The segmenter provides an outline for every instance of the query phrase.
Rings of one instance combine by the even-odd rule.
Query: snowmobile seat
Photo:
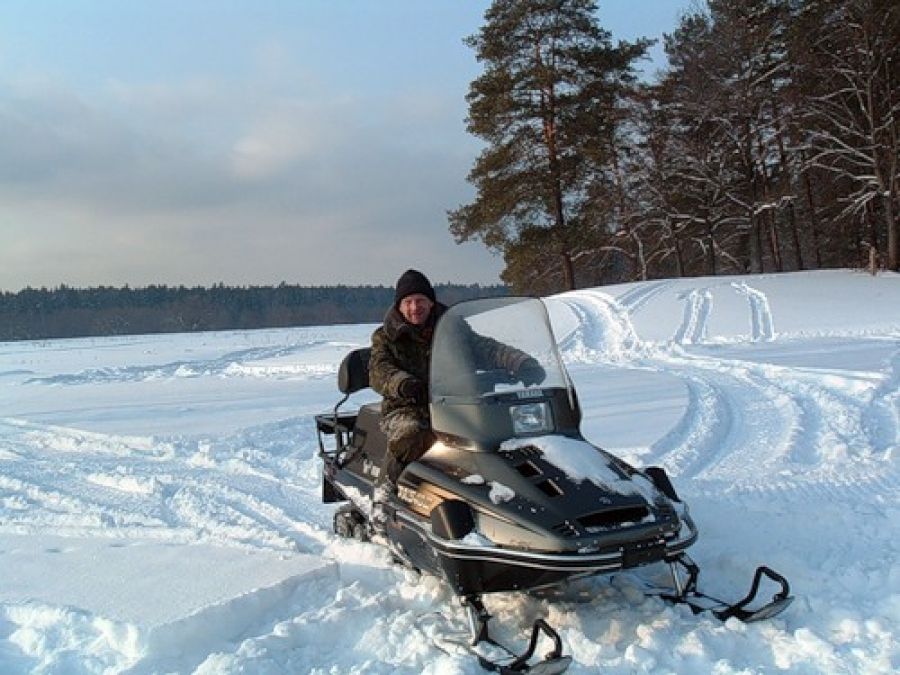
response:
[[[357,417],[357,412],[339,412],[340,407],[349,399],[350,395],[369,387],[368,366],[371,348],[359,348],[346,355],[339,366],[338,375],[338,389],[345,395],[335,406],[331,414],[325,415],[316,415],[316,420],[320,451],[320,455],[335,455],[340,451],[349,447],[353,438],[353,432]],[[333,436],[334,447],[330,450],[326,449],[326,443],[323,436]]]
[[[338,389],[347,396],[370,386],[368,366],[372,348],[361,348],[352,351],[346,355],[340,365],[338,375]]]

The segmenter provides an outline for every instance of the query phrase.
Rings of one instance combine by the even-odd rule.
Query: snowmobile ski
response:
[[[472,648],[484,643],[498,648],[510,656],[506,659],[491,659],[473,650],[482,668],[488,671],[508,675],[528,673],[530,675],[554,675],[565,672],[571,663],[572,657],[563,655],[561,637],[544,619],[537,619],[533,624],[528,645],[523,653],[519,654],[496,641],[489,633],[488,624],[491,617],[478,596],[461,599],[467,612],[472,640],[471,644]],[[553,641],[553,648],[538,662],[528,664],[534,655],[542,635]]]
[[[709,613],[722,621],[735,618],[745,623],[749,623],[772,618],[787,609],[794,599],[790,594],[790,586],[785,578],[767,566],[759,566],[755,572],[749,593],[741,600],[732,604],[698,590],[699,567],[686,553],[668,561],[675,591],[656,587],[647,594],[660,596],[663,600],[676,604],[684,604],[690,607],[694,614]],[[767,603],[753,608],[749,607],[756,601],[764,577],[777,584],[780,588]]]

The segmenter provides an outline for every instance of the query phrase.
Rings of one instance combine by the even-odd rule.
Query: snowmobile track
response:
[[[597,361],[622,366],[623,356],[629,357],[627,366],[669,374],[683,381],[688,391],[688,404],[681,421],[652,447],[644,462],[663,465],[675,478],[688,478],[705,492],[755,495],[799,490],[806,494],[835,498],[860,483],[875,491],[872,498],[896,493],[900,481],[892,463],[883,461],[886,452],[897,447],[899,396],[889,395],[898,388],[900,352],[893,354],[889,376],[834,372],[823,378],[819,370],[716,357],[673,345],[633,347],[639,342],[626,309],[609,299],[598,301],[595,294],[575,293],[562,298],[580,323],[560,347],[576,352],[576,360],[592,354]],[[774,323],[765,295],[746,285],[734,286],[751,301],[752,341],[775,340]],[[700,336],[710,305],[704,288],[687,295],[686,317],[679,332],[687,346]],[[616,349],[610,359],[606,335],[627,335],[629,349]],[[860,405],[860,389],[869,392],[866,405]],[[758,466],[765,471],[747,473],[747,465]]]
[[[701,342],[705,339],[707,322],[711,312],[713,298],[710,289],[693,289],[687,293],[679,296],[685,303],[684,318],[673,339],[677,344],[689,344]]]

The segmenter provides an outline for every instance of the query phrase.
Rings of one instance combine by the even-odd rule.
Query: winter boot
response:
[[[397,480],[405,465],[388,452],[385,458],[383,466],[374,486],[372,511],[370,517],[370,523],[373,536],[385,535],[388,518],[387,505],[397,492]]]

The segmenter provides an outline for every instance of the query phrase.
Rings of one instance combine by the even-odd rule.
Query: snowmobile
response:
[[[655,563],[667,564],[672,586],[652,589],[661,597],[720,617],[753,621],[777,615],[792,602],[787,580],[767,567],[758,567],[749,595],[733,605],[701,593],[697,587],[699,569],[685,552],[698,538],[698,529],[662,467],[638,469],[585,440],[579,430],[582,414],[577,394],[558,351],[546,305],[538,298],[504,297],[465,301],[449,308],[435,327],[430,365],[429,406],[435,442],[419,460],[408,465],[399,477],[396,491],[378,504],[385,521],[375,528],[372,520],[375,489],[388,445],[380,426],[380,402],[366,403],[354,411],[341,410],[352,394],[368,388],[368,348],[354,350],[345,357],[338,370],[338,387],[343,396],[332,411],[316,416],[320,457],[323,461],[323,502],[343,503],[334,514],[334,531],[343,536],[370,541],[374,532],[400,562],[446,579],[467,611],[470,646],[498,644],[490,635],[483,595],[497,592],[539,591],[592,575],[613,573]],[[540,618],[533,626],[528,647],[522,654],[503,648],[510,658],[500,661],[480,657],[484,668],[505,673],[553,673],[565,671],[572,657],[563,656],[559,634]],[[513,374],[478,362],[466,342],[473,332],[529,353],[542,367],[541,380],[527,386]],[[764,576],[780,588],[771,601],[753,609]],[[553,649],[542,661],[529,665],[540,638],[553,642]]]

